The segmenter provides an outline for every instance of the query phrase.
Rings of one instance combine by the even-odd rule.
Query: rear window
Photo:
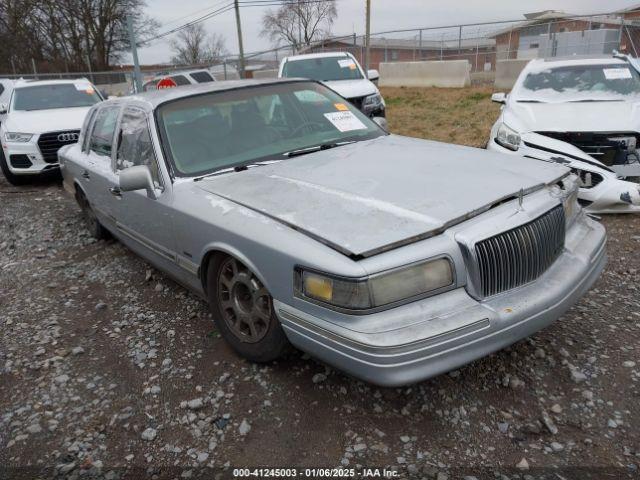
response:
[[[202,71],[200,72],[196,72],[188,74],[198,83],[205,83],[214,81],[213,77],[207,72],[206,71]]]
[[[170,77],[176,84],[178,86],[186,85],[190,85],[191,84],[187,78],[185,76],[181,75],[176,75]]]
[[[22,111],[42,110],[51,109],[81,107],[86,107],[94,105],[102,100],[92,84],[86,81],[79,81],[72,84],[57,84],[22,87],[14,91],[13,110]]]

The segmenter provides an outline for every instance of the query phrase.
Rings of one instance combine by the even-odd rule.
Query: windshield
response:
[[[180,176],[197,176],[232,167],[255,162],[289,158],[288,152],[315,146],[371,139],[385,134],[376,124],[336,94],[320,84],[305,82],[296,82],[209,93],[179,99],[160,106],[156,114],[160,132],[176,174]]]
[[[307,78],[320,81],[347,80],[358,79],[362,79],[363,77],[358,67],[352,58],[343,56],[337,57],[323,57],[300,60],[288,61],[284,64],[282,76],[290,78]]]
[[[561,102],[582,101],[609,101],[624,100],[640,95],[640,76],[636,70],[629,65],[623,64],[602,64],[600,65],[591,65],[571,66],[549,69],[533,73],[529,73],[515,95],[517,101]]]
[[[101,101],[102,99],[91,84],[86,82],[76,82],[72,84],[57,84],[23,87],[15,89],[12,110],[25,111],[80,107],[89,107]]]

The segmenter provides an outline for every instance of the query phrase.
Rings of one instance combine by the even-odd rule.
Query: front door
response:
[[[127,237],[132,248],[141,251],[144,255],[161,268],[175,274],[177,270],[175,244],[171,211],[171,190],[168,186],[169,179],[165,178],[158,164],[145,111],[133,107],[126,107],[122,114],[116,143],[115,166],[116,177],[123,171],[132,166],[143,165],[149,167],[155,188],[156,198],[150,198],[145,190],[120,192],[116,215],[117,221],[117,228],[122,236]]]

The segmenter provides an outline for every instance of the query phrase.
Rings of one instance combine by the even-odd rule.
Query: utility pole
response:
[[[137,47],[134,30],[133,23],[133,19],[130,15],[127,18],[127,24],[129,36],[131,47],[131,51],[133,59],[134,67],[134,89],[136,93],[142,92],[142,81],[139,62],[137,51]]]
[[[239,69],[240,78],[245,78],[244,52],[241,25],[240,14],[238,0],[234,0],[235,13],[236,19],[237,30],[239,49],[238,69]]]
[[[371,4],[371,0],[366,0],[366,17],[365,50],[365,72],[368,79],[368,73],[370,66],[370,26]]]
[[[89,53],[87,53],[86,58],[87,65],[90,78],[91,83],[95,83],[92,73],[91,62]]]

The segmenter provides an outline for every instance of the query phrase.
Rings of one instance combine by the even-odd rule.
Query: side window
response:
[[[146,115],[143,111],[132,108],[127,108],[124,112],[121,120],[116,163],[116,169],[121,170],[138,165],[145,165],[149,167],[154,182],[157,187],[161,185],[159,172],[147,121]]]
[[[83,137],[82,142],[82,151],[87,153],[89,148],[90,130],[91,126],[94,119],[96,115],[97,110],[93,109],[90,113],[85,119],[85,122],[82,129],[82,133]]]
[[[0,84],[0,95],[2,95],[5,89],[4,85],[1,82]]]
[[[107,157],[111,157],[113,139],[119,112],[119,107],[107,107],[99,110],[97,115],[89,142],[89,149],[98,155]]]

